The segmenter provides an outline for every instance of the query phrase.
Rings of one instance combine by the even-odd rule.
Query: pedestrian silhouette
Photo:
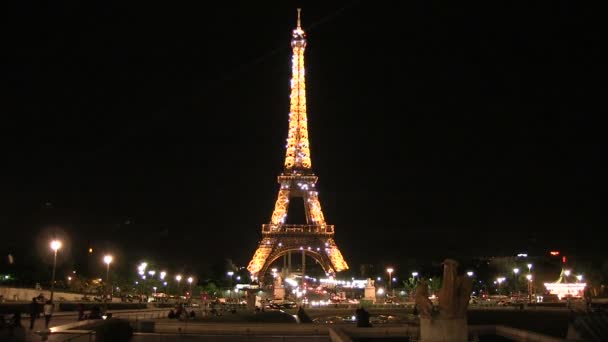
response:
[[[592,295],[590,287],[586,287],[584,291],[584,297],[585,301],[586,309],[589,310],[591,309],[592,299]]]
[[[311,318],[307,315],[302,306],[300,306],[297,312],[297,316],[301,324],[302,323],[311,323],[313,322]]]
[[[21,311],[19,310],[15,310],[10,322],[9,329],[9,334],[10,338],[9,341],[25,341],[25,334],[23,326],[21,324]]]
[[[355,311],[356,321],[357,327],[371,327],[370,318],[369,312],[362,307],[360,307]]]
[[[90,311],[88,319],[102,319],[100,307],[96,305],[97,306],[92,307]]]
[[[45,304],[43,308],[44,315],[45,319],[45,328],[49,329],[48,328],[48,326],[50,322],[54,309],[54,305],[52,301],[50,300],[48,300]]]
[[[15,310],[13,315],[11,319],[11,323],[13,327],[21,327],[21,311],[17,310]]]
[[[33,297],[31,302],[29,306],[30,322],[30,329],[31,331],[34,327],[35,322],[38,317],[40,313],[39,305],[36,299],[36,297]]]
[[[79,303],[78,308],[78,321],[80,321],[84,320],[85,313],[84,312],[84,305],[83,303]]]

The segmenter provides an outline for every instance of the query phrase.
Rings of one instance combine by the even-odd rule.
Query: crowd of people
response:
[[[43,315],[45,324],[45,329],[48,329],[54,310],[54,303],[50,300],[45,300],[43,295],[37,297],[33,297],[29,305],[28,312],[30,319],[29,329],[33,331],[36,320],[42,317]],[[7,337],[12,340],[19,341],[25,340],[25,328],[22,324],[22,313],[20,309],[15,309],[13,313],[8,320],[2,315],[0,315],[0,331],[7,332]]]
[[[40,295],[40,296],[32,298],[32,303],[31,301],[29,310],[30,320],[30,331],[34,328],[35,321],[43,314],[45,321],[45,327],[47,329],[54,311],[54,303],[50,299],[45,301],[44,296]]]
[[[184,304],[177,304],[175,310],[171,309],[168,315],[168,318],[171,319],[185,320],[189,318],[195,318],[196,314],[195,313],[193,309],[189,312],[188,312]]]

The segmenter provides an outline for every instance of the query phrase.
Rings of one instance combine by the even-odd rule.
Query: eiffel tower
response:
[[[298,9],[297,27],[293,30],[291,43],[292,51],[292,70],[290,104],[289,123],[284,170],[278,177],[279,189],[278,196],[269,224],[262,224],[262,238],[256,251],[248,266],[248,270],[254,278],[264,274],[272,263],[283,256],[291,262],[291,256],[293,252],[302,254],[302,274],[304,274],[305,260],[307,256],[318,262],[325,272],[332,275],[349,268],[334,240],[334,226],[326,224],[315,186],[318,178],[312,171],[307,124],[304,58],[304,52],[306,45],[306,36],[301,27],[300,16],[300,9]],[[306,220],[305,224],[285,224],[291,198],[303,198]]]

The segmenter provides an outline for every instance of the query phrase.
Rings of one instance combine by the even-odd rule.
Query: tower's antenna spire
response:
[[[297,29],[301,29],[301,20],[300,18],[301,8],[297,8],[298,15],[297,20]]]

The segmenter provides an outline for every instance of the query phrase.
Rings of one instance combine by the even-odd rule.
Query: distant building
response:
[[[579,298],[583,297],[584,291],[587,284],[581,280],[583,280],[582,275],[575,276],[571,274],[569,270],[562,269],[559,277],[557,281],[550,283],[544,283],[544,285],[549,292],[549,293],[557,295],[560,300],[566,297],[572,297]]]

